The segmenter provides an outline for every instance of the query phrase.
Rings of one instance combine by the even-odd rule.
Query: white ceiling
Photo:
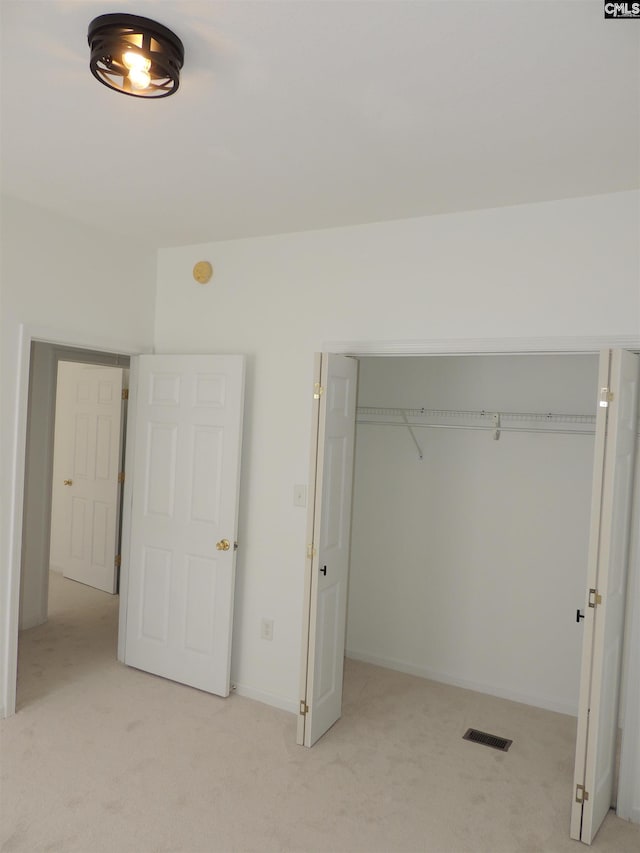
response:
[[[359,2],[309,0],[241,2],[151,0],[0,0],[2,188],[8,194],[119,234],[126,234],[160,247],[597,194],[639,186],[640,22],[627,20],[604,21],[601,0],[434,0]],[[93,17],[116,10],[150,16],[174,30],[185,44],[185,64],[178,93],[166,100],[144,101],[119,95],[96,82],[88,70],[87,26]]]

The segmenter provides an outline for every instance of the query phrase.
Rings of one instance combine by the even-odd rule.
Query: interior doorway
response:
[[[50,553],[52,521],[52,500],[58,365],[63,362],[91,366],[113,366],[127,373],[130,360],[129,355],[77,348],[55,343],[31,341],[25,455],[25,466],[20,587],[19,631],[23,631],[43,624],[47,621],[49,605]],[[119,436],[118,461],[122,460],[124,430]],[[63,594],[63,585],[57,584],[57,602]],[[122,525],[118,509],[117,530]]]

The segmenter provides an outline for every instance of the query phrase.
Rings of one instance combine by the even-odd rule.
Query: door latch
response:
[[[588,606],[591,608],[596,608],[596,606],[602,603],[602,597],[595,588],[590,588],[588,596]]]

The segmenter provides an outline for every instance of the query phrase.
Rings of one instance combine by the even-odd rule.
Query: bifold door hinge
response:
[[[589,793],[585,789],[583,785],[576,785],[576,794],[575,798],[577,803],[581,804],[589,800]]]
[[[118,473],[118,483],[124,483],[125,481],[125,472],[123,471]]]
[[[321,396],[324,392],[324,387],[319,383],[315,383],[314,386],[314,392],[313,399],[320,399]]]
[[[301,701],[300,699],[300,707],[299,714],[303,716],[307,714],[309,709],[307,704],[305,702],[303,698]]]
[[[602,603],[602,596],[598,593],[596,589],[590,587],[589,591],[588,602],[588,606],[591,608],[596,608],[596,606]]]
[[[115,556],[115,567],[117,567],[117,568],[121,566],[121,555],[119,554]]]
[[[122,393],[121,395],[123,400],[128,400],[129,398],[129,390],[127,389],[122,389]]]
[[[607,408],[609,404],[613,401],[614,395],[607,386],[600,389],[599,400],[599,407],[603,408]]]
[[[313,559],[317,552],[315,547],[313,543],[311,543],[307,545],[307,558],[309,559]]]

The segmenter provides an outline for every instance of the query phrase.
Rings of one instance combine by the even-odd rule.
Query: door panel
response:
[[[632,353],[615,350],[602,353],[599,386],[610,389],[611,399],[599,408],[597,422],[587,599],[574,782],[577,789],[572,808],[571,836],[590,845],[611,805],[614,786],[620,677],[623,636],[633,477],[636,441],[640,358]]]
[[[304,702],[308,709],[302,717],[298,732],[298,741],[307,746],[313,745],[341,715],[343,672],[350,537],[351,504],[357,384],[357,360],[342,356],[323,354],[320,361],[320,385],[322,389],[316,408],[317,430],[312,439],[313,466],[311,484],[315,483],[311,524],[313,546],[307,585],[310,603],[308,624],[305,628],[303,643],[306,667],[303,663],[303,688]]]
[[[51,563],[67,577],[114,594],[117,586],[116,554],[117,550],[120,497],[119,471],[122,436],[122,368],[60,362],[58,372],[52,505]]]
[[[244,359],[239,356],[142,356],[138,359],[134,451],[137,462],[133,483],[125,647],[126,664],[223,696],[229,693],[230,662],[238,502],[244,378]],[[217,549],[224,539],[230,543],[227,551]]]
[[[205,654],[212,654],[214,641],[214,619],[216,590],[214,561],[205,558],[190,556],[187,561],[186,623],[185,645],[187,649]],[[202,608],[202,602],[206,603],[206,607]]]
[[[336,691],[340,669],[339,664],[333,651],[337,646],[339,633],[341,593],[340,583],[336,583],[319,592],[318,614],[318,646],[316,656],[318,669],[315,696],[316,709],[320,708],[322,704]]]

